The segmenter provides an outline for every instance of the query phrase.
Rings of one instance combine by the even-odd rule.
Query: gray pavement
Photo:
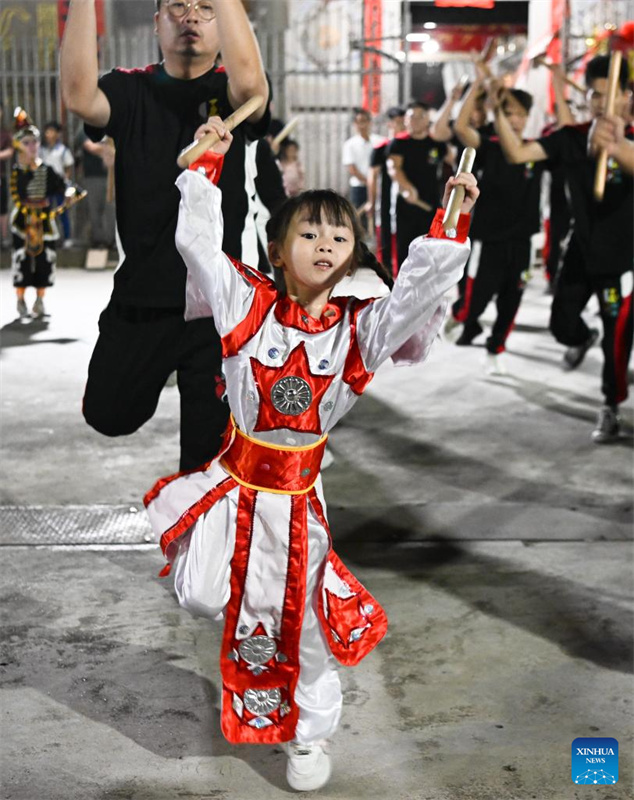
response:
[[[633,713],[632,402],[622,407],[627,429],[619,445],[598,447],[589,436],[599,404],[600,350],[593,348],[577,372],[561,371],[562,350],[545,331],[549,304],[539,273],[530,285],[509,344],[507,377],[490,378],[483,372],[481,347],[461,348],[439,341],[426,365],[410,369],[383,367],[360,402],[330,438],[335,462],[323,476],[337,552],[385,606],[391,623],[386,639],[357,669],[342,669],[345,696],[342,726],[333,743],[334,777],[321,797],[435,800],[619,800],[633,797]],[[99,310],[109,297],[112,273],[63,269],[47,302],[52,315],[45,323],[16,324],[8,272],[0,272],[0,327],[2,331],[2,546],[3,652],[0,659],[2,748],[0,799],[14,800],[176,800],[180,798],[243,800],[290,797],[279,747],[232,748],[219,734],[217,657],[221,630],[178,609],[168,581],[156,577],[163,560],[150,538],[140,499],[157,477],[175,470],[178,458],[177,391],[165,389],[155,418],[131,438],[107,439],[85,427],[79,410]],[[573,738],[616,737],[620,746],[619,782],[612,786],[574,786],[569,758]],[[357,281],[360,293],[373,292],[372,278],[363,273]]]

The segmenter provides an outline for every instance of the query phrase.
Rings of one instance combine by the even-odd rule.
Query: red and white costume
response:
[[[222,339],[226,389],[233,417],[219,457],[199,470],[161,479],[145,498],[149,516],[174,573],[175,588],[181,605],[194,613],[225,621],[221,656],[223,733],[230,742],[271,743],[294,739],[305,744],[330,736],[339,724],[341,691],[334,658],[346,665],[357,664],[387,632],[385,611],[332,552],[319,469],[328,431],[350,409],[385,359],[421,361],[426,355],[445,317],[445,293],[458,282],[469,254],[465,241],[469,218],[462,218],[457,241],[421,237],[413,242],[391,294],[376,301],[337,296],[328,303],[320,320],[309,316],[300,305],[277,292],[271,280],[226,256],[221,250],[223,231],[220,190],[202,174],[189,170],[176,180],[182,195],[176,241],[188,269],[186,319],[212,315]],[[443,235],[438,221],[431,231]]]

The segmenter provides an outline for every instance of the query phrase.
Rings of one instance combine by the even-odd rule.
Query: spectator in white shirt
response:
[[[71,151],[63,142],[61,138],[62,128],[58,121],[49,121],[44,128],[44,136],[39,153],[43,162],[50,167],[65,180],[70,180],[72,176],[72,168],[75,162]],[[58,218],[61,224],[66,245],[70,240],[70,222],[67,211]],[[64,199],[63,195],[55,197],[55,204],[61,204]]]
[[[370,170],[370,161],[374,147],[381,142],[381,137],[371,132],[372,118],[370,113],[363,109],[355,109],[353,122],[356,134],[344,142],[342,153],[342,162],[349,174],[350,199],[352,204],[355,208],[360,209],[366,204],[368,198],[367,189],[367,183]]]

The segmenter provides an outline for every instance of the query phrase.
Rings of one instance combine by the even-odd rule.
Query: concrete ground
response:
[[[460,348],[439,341],[426,365],[412,369],[382,367],[362,399],[330,438],[336,462],[323,474],[336,550],[386,608],[391,624],[385,640],[357,669],[341,669],[345,692],[342,726],[333,743],[334,774],[323,798],[411,800],[619,800],[633,797],[633,714],[632,403],[624,405],[625,434],[616,446],[594,446],[590,434],[599,405],[600,349],[593,348],[577,372],[561,370],[562,350],[545,331],[549,304],[539,273],[529,287],[508,346],[508,377],[488,378],[482,368],[483,347]],[[2,587],[4,635],[0,665],[2,729],[1,800],[247,800],[291,797],[284,779],[284,755],[275,747],[232,747],[223,740],[218,725],[220,629],[179,610],[168,581],[156,577],[163,560],[150,538],[140,500],[157,477],[176,470],[178,390],[166,388],[155,418],[131,438],[108,440],[84,426],[79,407],[99,311],[109,296],[112,273],[64,269],[46,301],[52,316],[43,322],[17,323],[8,272],[0,272],[0,325],[2,332]],[[618,784],[577,787],[571,779],[571,744],[576,737],[614,737],[621,747]],[[375,289],[365,273],[357,281],[360,293]]]

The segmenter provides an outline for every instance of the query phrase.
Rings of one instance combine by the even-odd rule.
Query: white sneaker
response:
[[[35,318],[41,318],[45,316],[45,309],[42,297],[37,297],[34,303],[32,310],[32,316]]]
[[[493,376],[503,376],[507,375],[507,370],[504,361],[500,355],[496,354],[487,353],[485,359],[485,369],[487,374]]]
[[[29,316],[28,308],[25,301],[22,297],[17,300],[17,309],[20,320]]]
[[[284,748],[288,756],[287,770],[286,775],[289,786],[297,791],[311,791],[319,789],[326,785],[330,778],[332,769],[330,758],[326,750],[327,744],[323,741],[305,745],[294,741],[285,744]]]

